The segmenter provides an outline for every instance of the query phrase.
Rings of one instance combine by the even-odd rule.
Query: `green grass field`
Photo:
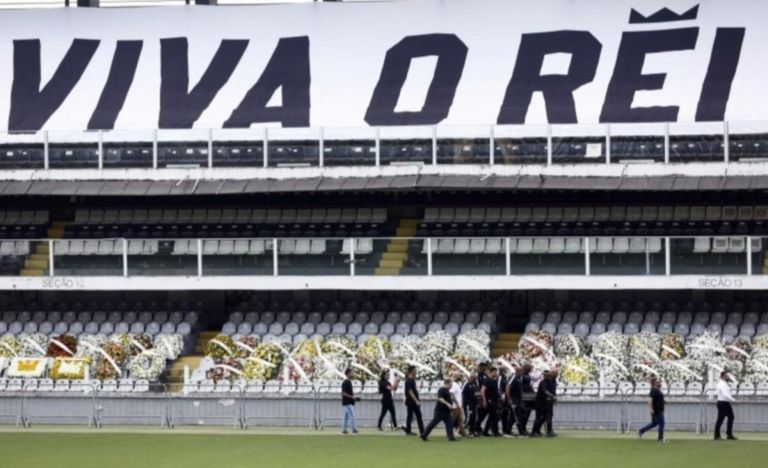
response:
[[[449,467],[476,468],[521,466],[526,468],[603,467],[676,467],[722,467],[755,468],[768,466],[768,437],[764,435],[742,435],[742,440],[731,442],[714,442],[703,436],[679,433],[669,433],[670,444],[660,445],[650,437],[638,440],[631,436],[605,432],[569,431],[554,439],[492,439],[484,438],[448,443],[439,429],[426,444],[417,438],[365,430],[361,434],[345,436],[329,430],[320,432],[258,429],[254,431],[201,430],[195,429],[156,430],[116,428],[94,429],[36,428],[25,430],[2,428],[0,432],[0,466],[4,468],[68,467],[87,468],[166,468],[293,467],[372,468]]]

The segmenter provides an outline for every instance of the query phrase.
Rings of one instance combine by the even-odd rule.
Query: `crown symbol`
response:
[[[633,8],[631,11],[629,21],[630,24],[642,24],[668,22],[692,20],[695,20],[697,17],[699,5],[697,5],[682,14],[678,14],[666,7],[646,17]]]

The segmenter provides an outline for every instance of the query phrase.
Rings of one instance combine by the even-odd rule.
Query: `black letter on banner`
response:
[[[679,106],[661,106],[633,108],[632,104],[636,92],[642,90],[655,90],[662,89],[666,77],[665,73],[643,75],[642,70],[646,55],[650,53],[687,50],[694,49],[698,34],[698,28],[685,28],[681,29],[653,31],[627,32],[623,34],[613,75],[609,84],[599,122],[609,123],[634,122],[672,122],[677,120]]]
[[[310,120],[310,81],[309,40],[308,36],[280,39],[274,52],[260,78],[246,94],[242,101],[224,124],[224,128],[248,128],[254,123],[279,122],[285,127],[308,127]],[[267,107],[269,100],[279,89],[282,93],[282,107]]]
[[[143,41],[118,41],[108,77],[98,103],[88,124],[88,130],[108,130],[113,129],[116,120],[122,108],[134,78],[138,62],[143,45]]]
[[[189,93],[188,44],[186,38],[161,39],[161,82],[159,124],[159,128],[191,128],[232,74],[248,45],[249,40],[223,40],[208,67],[195,87]]]
[[[507,88],[498,118],[498,124],[523,124],[534,92],[541,91],[545,100],[548,122],[553,123],[577,123],[577,116],[573,94],[575,90],[594,79],[602,47],[601,43],[590,33],[585,31],[557,31],[553,32],[523,34],[513,74]],[[569,69],[567,75],[540,75],[545,56],[553,53],[571,53]]]
[[[731,89],[732,84],[738,65],[745,32],[745,28],[718,28],[715,39],[708,69],[701,93],[696,115],[696,121],[723,121],[725,117],[725,112]]]
[[[370,126],[401,125],[428,125],[437,124],[448,116],[464,66],[468,50],[467,46],[454,34],[431,34],[406,37],[387,51],[379,80],[376,86],[364,119]],[[402,88],[406,80],[412,59],[427,56],[438,56],[438,62],[422,109],[417,112],[395,112]]]
[[[53,75],[46,85],[40,90],[41,74],[41,45],[39,40],[14,40],[14,75],[11,93],[11,101],[8,127],[10,131],[35,131],[40,129],[54,112],[58,109],[80,79],[101,41],[91,40],[75,39]]]

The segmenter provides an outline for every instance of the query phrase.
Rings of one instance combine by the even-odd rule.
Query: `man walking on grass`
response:
[[[661,390],[661,383],[659,379],[652,379],[651,384],[651,388],[648,400],[648,405],[652,421],[638,431],[638,438],[642,438],[644,433],[658,426],[658,443],[665,443],[664,434],[665,420],[664,416],[665,402],[664,396]]]
[[[420,404],[420,398],[415,379],[416,375],[416,369],[414,366],[410,366],[407,370],[404,389],[405,391],[405,401],[407,412],[406,423],[403,429],[404,429],[406,435],[415,435],[412,431],[412,421],[415,416],[420,434],[424,432],[424,428]]]
[[[725,419],[727,419],[727,423],[726,427],[728,440],[738,440],[733,434],[733,426],[734,414],[732,404],[734,401],[729,384],[734,380],[727,371],[722,371],[721,376],[716,388],[717,394],[717,417],[714,434],[714,440],[721,440],[721,427]]]
[[[452,410],[458,407],[453,400],[450,390],[453,382],[450,378],[444,379],[444,385],[438,391],[437,396],[437,400],[434,412],[434,416],[426,428],[421,434],[421,439],[426,442],[431,431],[442,421],[445,425],[447,437],[449,441],[456,441],[453,430]]]

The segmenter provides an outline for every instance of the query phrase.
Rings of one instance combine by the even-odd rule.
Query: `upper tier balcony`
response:
[[[216,179],[239,180],[264,178],[283,179],[330,177],[373,177],[421,174],[596,176],[751,176],[768,174],[768,124],[722,122],[687,124],[620,124],[598,125],[385,127],[349,128],[285,128],[98,131],[42,131],[34,133],[0,135],[0,177],[4,180],[145,180]]]

